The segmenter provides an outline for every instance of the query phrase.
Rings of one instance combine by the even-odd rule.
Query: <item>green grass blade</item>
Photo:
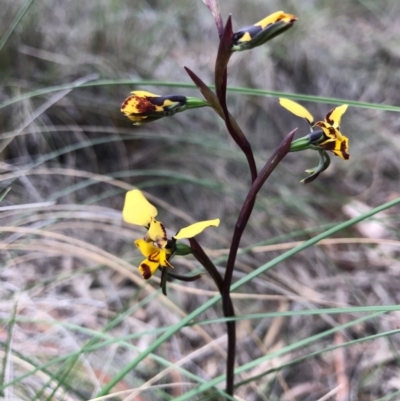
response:
[[[11,189],[11,187],[9,187],[5,189],[0,195],[0,202],[4,200],[4,199],[10,191]]]
[[[138,352],[138,348],[133,345],[131,341],[146,335],[153,335],[160,334],[168,330],[169,327],[145,330],[141,332],[131,334],[121,337],[115,338],[108,334],[104,330],[100,332],[94,330],[68,323],[55,321],[33,319],[25,317],[16,317],[16,322],[27,323],[41,323],[53,325],[59,325],[67,329],[87,335],[93,336],[92,340],[97,339],[101,339],[106,341],[95,341],[86,343],[81,349],[66,355],[62,355],[40,365],[36,364],[32,361],[23,356],[19,356],[36,367],[35,368],[6,383],[2,383],[0,387],[0,392],[6,388],[12,386],[21,382],[25,379],[41,371],[52,377],[55,382],[59,380],[56,374],[51,375],[47,369],[61,362],[65,364],[66,367],[71,366],[71,361],[74,361],[81,356],[83,352],[87,353],[99,350],[108,346],[116,345],[129,350]],[[203,384],[207,382],[182,367],[178,366],[159,356],[150,353],[149,357],[165,368],[174,368],[174,370],[197,383]],[[144,305],[146,302],[150,302],[159,294],[156,292],[146,297],[127,311],[116,317],[113,325],[118,324],[123,318]],[[230,397],[222,390],[217,390],[218,394],[225,397]],[[9,319],[0,319],[0,322],[8,323]]]
[[[396,392],[389,394],[381,398],[374,400],[377,401],[395,401],[399,399],[400,395],[400,391],[396,391]]]
[[[283,97],[298,101],[305,101],[338,105],[347,104],[355,107],[396,112],[400,112],[400,107],[391,105],[357,101],[349,99],[344,99],[300,94],[275,91],[254,89],[238,87],[231,87],[227,90],[232,93],[237,93],[243,95],[247,95],[267,97]],[[188,84],[172,82],[148,81],[116,80],[99,80],[81,85],[73,84],[66,84],[47,87],[42,89],[38,89],[13,98],[0,104],[0,109],[8,106],[23,100],[51,93],[68,89],[86,88],[100,86],[122,85],[139,86],[145,87],[149,86],[188,89],[195,89],[195,84]],[[214,88],[211,84],[209,88]]]
[[[7,339],[5,345],[4,352],[4,356],[2,365],[2,369],[0,378],[0,382],[2,385],[5,381],[6,372],[8,359],[11,348],[13,329],[16,321],[17,307],[17,303],[15,303],[14,306],[10,319],[8,322],[7,335]],[[4,396],[3,390],[0,390],[0,396]]]
[[[234,320],[236,321],[241,320],[261,319],[265,318],[282,317],[305,316],[320,315],[331,314],[354,313],[391,312],[396,311],[400,311],[400,305],[376,305],[371,306],[345,307],[320,309],[302,310],[292,311],[274,312],[250,314],[228,318],[223,317],[216,319],[212,319],[201,321],[196,321],[196,324],[203,325],[221,323]]]
[[[21,20],[32,4],[33,4],[34,0],[26,0],[25,2],[20,9],[15,18],[7,30],[4,34],[0,41],[0,52],[4,46],[11,35]]]
[[[400,329],[396,329],[394,330],[388,331],[368,336],[342,343],[338,345],[328,347],[322,350],[313,352],[309,354],[296,359],[282,365],[276,368],[270,369],[256,376],[247,379],[239,383],[237,383],[236,388],[261,378],[268,374],[282,370],[282,369],[296,364],[325,353],[333,351],[337,349],[347,347],[368,341],[375,340],[379,338],[386,337],[400,333]]]

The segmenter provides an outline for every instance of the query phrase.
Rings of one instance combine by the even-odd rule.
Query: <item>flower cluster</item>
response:
[[[225,121],[229,132],[242,149],[248,159],[253,182],[258,176],[253,156],[249,154],[250,145],[231,115],[224,108],[226,92],[226,68],[230,57],[234,52],[252,49],[263,44],[291,28],[297,20],[296,16],[280,11],[273,13],[255,24],[233,32],[230,17],[224,29],[222,25],[222,19],[216,15],[215,1],[206,1],[215,16],[220,36],[220,46],[216,64],[216,95],[193,73],[186,68],[190,76],[199,88],[206,100],[174,94],[170,95],[160,95],[141,90],[133,91],[129,97],[125,99],[121,106],[121,112],[137,126],[190,109],[211,106]],[[134,242],[145,258],[139,265],[139,271],[146,281],[162,266],[162,277],[166,277],[172,267],[171,260],[174,256],[191,253],[191,248],[177,243],[178,240],[192,238],[210,226],[219,226],[219,219],[209,220],[193,224],[180,230],[174,236],[168,236],[166,228],[160,221],[156,220],[157,210],[138,189],[127,192],[123,212],[124,222],[146,227],[147,232],[143,238],[138,239]],[[332,109],[323,120],[315,122],[313,116],[302,105],[287,99],[280,99],[280,104],[296,116],[306,119],[310,127],[311,132],[302,138],[292,141],[293,135],[290,139],[290,153],[310,149],[318,151],[319,163],[316,168],[307,170],[308,176],[302,182],[307,183],[312,181],[330,165],[329,151],[344,160],[349,160],[349,140],[340,132],[340,121],[348,106],[344,105]]]
[[[150,279],[157,271],[161,269],[161,289],[166,296],[166,284],[168,277],[186,281],[193,281],[201,276],[180,276],[172,272],[173,266],[171,262],[174,256],[192,254],[209,274],[221,294],[224,316],[229,319],[235,316],[231,295],[233,275],[241,239],[254,207],[257,195],[270,175],[288,153],[309,149],[319,152],[319,166],[305,171],[310,175],[301,182],[308,183],[316,179],[330,164],[329,151],[343,160],[349,160],[349,139],[341,133],[340,126],[341,118],[349,105],[342,105],[331,110],[324,119],[316,122],[308,110],[296,102],[286,99],[280,99],[281,106],[297,116],[307,120],[311,132],[301,138],[293,140],[296,129],[288,133],[262,168],[258,170],[252,148],[250,143],[228,108],[227,95],[228,69],[229,60],[235,52],[249,50],[264,44],[292,27],[297,20],[296,16],[279,11],[268,16],[253,25],[233,31],[231,15],[223,25],[217,0],[203,0],[213,14],[217,27],[220,40],[215,65],[214,90],[209,87],[192,71],[185,66],[186,71],[201,93],[205,100],[176,94],[163,96],[140,90],[134,92],[121,104],[121,112],[136,125],[147,123],[190,109],[205,107],[212,107],[219,117],[223,119],[228,132],[244,154],[249,168],[251,184],[236,222],[223,276],[194,237],[210,226],[219,226],[220,220],[216,219],[198,222],[181,229],[174,235],[169,235],[164,224],[156,219],[158,211],[145,197],[141,191],[135,190],[127,192],[123,209],[123,220],[128,223],[144,227],[147,231],[143,237],[135,240],[135,244],[145,258],[139,265],[138,270],[145,280]],[[226,324],[228,341],[227,350],[226,393],[233,397],[234,392],[236,332],[234,320],[228,319]],[[190,246],[178,242],[188,238]]]

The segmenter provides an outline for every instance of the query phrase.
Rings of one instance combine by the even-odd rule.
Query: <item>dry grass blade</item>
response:
[[[2,152],[8,147],[15,136],[17,136],[26,128],[31,124],[51,107],[59,101],[70,93],[73,89],[67,89],[53,95],[45,102],[27,117],[25,121],[23,121],[15,132],[15,135],[7,140],[3,141],[0,147],[0,152]],[[73,86],[77,87],[86,83],[90,81],[98,79],[98,74],[91,74],[87,76],[74,81]]]
[[[23,227],[6,227],[4,226],[0,228],[1,232],[20,233],[26,235],[36,235],[44,237],[52,240],[45,243],[39,240],[31,240],[29,244],[0,244],[0,249],[7,250],[16,249],[48,253],[56,255],[69,255],[91,261],[100,265],[104,265],[109,267],[138,285],[143,287],[143,279],[132,272],[132,265],[125,261],[97,247],[80,240],[62,234],[41,230],[31,229]],[[157,296],[159,302],[167,308],[181,317],[187,316],[175,303],[160,293]],[[202,328],[197,326],[193,328],[208,342],[212,341],[211,336]],[[150,294],[157,292],[152,286],[145,285],[144,290]],[[215,350],[224,356],[225,352],[218,346]]]
[[[298,126],[298,138],[309,133],[308,124],[280,108],[277,96],[299,101],[320,119],[334,106],[349,102],[349,107],[341,123],[342,133],[350,138],[351,159],[345,162],[334,156],[328,169],[307,187],[299,184],[303,171],[314,165],[314,151],[290,153],[259,193],[235,262],[233,283],[246,283],[231,294],[238,316],[238,368],[258,360],[248,374],[235,378],[246,382],[234,392],[246,401],[339,399],[343,382],[353,398],[368,401],[396,399],[399,392],[398,335],[391,335],[399,326],[400,283],[399,242],[399,205],[361,225],[354,226],[280,262],[279,267],[253,275],[261,267],[317,234],[366,210],[400,197],[400,142],[398,132],[400,77],[398,69],[400,4],[399,0],[330,2],[300,1],[251,1],[251,7],[239,0],[225,2],[175,0],[174,4],[155,0],[82,2],[64,2],[56,9],[52,0],[2,0],[1,19],[0,150],[0,225],[10,230],[1,232],[0,249],[0,343],[7,344],[14,305],[18,301],[4,387],[6,398],[49,400],[52,389],[39,396],[44,384],[52,380],[48,389],[61,388],[52,398],[61,398],[64,390],[70,399],[89,399],[167,332],[219,294],[208,273],[195,283],[168,282],[168,299],[158,294],[159,278],[142,281],[135,268],[141,257],[131,240],[142,237],[145,229],[122,224],[121,211],[125,191],[139,187],[159,210],[159,217],[173,235],[179,227],[216,217],[222,221],[218,228],[200,235],[198,241],[222,275],[235,222],[248,189],[249,177],[245,158],[228,136],[223,120],[225,114],[209,83],[214,82],[216,50],[219,44],[211,12],[221,33],[222,16],[231,15],[235,27],[247,29],[270,13],[283,9],[299,18],[292,30],[249,52],[238,52],[230,59],[228,83],[220,71],[219,85],[228,84],[226,106],[232,130],[245,132],[259,171],[287,132]],[[136,395],[139,401],[175,399],[197,388],[191,385],[223,375],[226,327],[219,300],[194,318],[202,328],[181,327],[114,387],[114,398],[124,399],[160,374],[166,376]],[[136,128],[120,111],[120,105],[132,90],[200,97],[196,84],[213,107],[190,110]],[[334,334],[310,345],[310,358],[303,348],[278,356],[283,348],[339,325],[339,319],[358,316],[391,304],[383,315],[346,329],[337,344],[352,341],[343,353],[317,353],[332,346]],[[75,354],[92,338],[102,338],[99,346],[81,354],[76,369],[65,382],[61,373]],[[189,275],[204,271],[193,257],[177,257],[173,260],[176,274]],[[222,339],[213,352],[188,360],[213,339]],[[167,374],[168,361],[187,361],[183,368]],[[194,85],[181,67],[188,66],[195,72]],[[253,378],[267,369],[276,369],[273,374]],[[274,352],[277,356],[270,360],[259,359]],[[38,368],[34,376],[18,379]],[[270,315],[281,308],[285,315]],[[372,337],[365,343],[351,340]],[[98,75],[102,80],[83,82]],[[338,375],[344,364],[346,376]],[[109,330],[108,323],[120,321]]]

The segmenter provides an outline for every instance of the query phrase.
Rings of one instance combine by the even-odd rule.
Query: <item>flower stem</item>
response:
[[[289,151],[290,147],[295,131],[295,130],[288,134],[267,162],[253,183],[243,204],[242,208],[235,226],[227,263],[221,295],[223,301],[230,299],[230,289],[237,253],[241,238],[254,206],[257,194],[267,179],[276,167]],[[232,394],[228,392],[228,378],[234,375],[235,349],[236,341],[235,337],[228,337],[228,351],[231,355],[231,363],[227,365],[227,393]],[[231,343],[234,339],[235,343]]]
[[[193,254],[196,258],[204,267],[213,279],[222,297],[222,301],[224,317],[234,317],[235,315],[232,300],[229,292],[224,295],[223,290],[224,282],[220,274],[213,263],[209,258],[200,245],[193,237],[189,239]],[[236,321],[226,321],[228,344],[227,351],[227,366],[226,387],[226,391],[228,394],[233,396],[234,386],[234,368],[235,358],[236,336]]]
[[[227,66],[232,53],[232,40],[233,36],[231,16],[229,16],[222,35],[220,41],[215,67],[215,84],[216,94],[222,108],[225,123],[229,133],[245,155],[250,169],[251,177],[251,181],[254,182],[257,176],[257,171],[253,153],[251,146],[246,137],[234,118],[228,111],[226,99],[227,81]]]

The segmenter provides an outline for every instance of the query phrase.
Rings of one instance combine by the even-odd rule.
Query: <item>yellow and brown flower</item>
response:
[[[139,271],[144,279],[149,279],[157,270],[160,266],[172,268],[170,260],[177,252],[176,240],[192,238],[203,231],[207,227],[219,225],[220,221],[219,219],[198,222],[183,228],[170,238],[168,238],[165,226],[160,222],[155,219],[158,213],[156,208],[148,201],[140,190],[132,190],[127,192],[123,209],[123,220],[128,223],[145,227],[147,228],[147,232],[143,238],[135,241],[135,244],[146,258],[139,266]],[[182,254],[187,254],[185,249]]]
[[[312,148],[316,148],[331,152],[344,160],[348,160],[350,157],[349,152],[349,139],[340,132],[340,124],[342,115],[343,115],[349,106],[345,104],[334,108],[328,113],[323,121],[318,121],[314,124],[314,118],[308,110],[299,104],[291,100],[282,98],[279,99],[281,106],[297,116],[306,119],[310,126],[312,132],[305,137],[292,142],[291,151],[297,151]]]
[[[162,96],[145,91],[133,91],[131,96],[124,100],[121,106],[121,112],[125,114],[136,125],[151,122],[166,116],[171,116],[179,112],[189,109],[208,106],[208,103],[203,100],[191,97],[187,97],[180,95],[168,95]]]

